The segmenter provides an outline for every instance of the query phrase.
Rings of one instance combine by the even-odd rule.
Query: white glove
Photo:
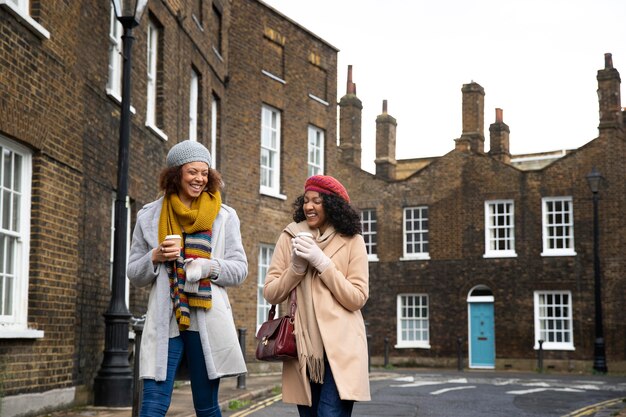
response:
[[[217,261],[211,259],[199,258],[188,260],[185,261],[185,271],[186,281],[191,282],[196,282],[203,278],[209,277],[213,271],[216,267]],[[219,264],[217,267],[219,268]]]
[[[292,269],[298,274],[302,274],[305,272],[308,265],[308,261],[305,259],[301,257],[296,254],[296,250],[294,245],[295,243],[295,238],[292,238],[292,257],[291,255]]]
[[[332,262],[328,256],[326,256],[313,239],[307,236],[298,236],[294,238],[294,253],[298,256],[305,259],[315,268],[320,272],[323,272]]]

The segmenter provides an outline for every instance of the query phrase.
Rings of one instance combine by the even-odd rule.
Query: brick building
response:
[[[36,414],[51,408],[92,402],[94,381],[102,364],[105,328],[103,316],[111,299],[113,208],[116,194],[121,91],[121,25],[116,21],[110,2],[84,0],[52,5],[18,0],[0,3],[0,146],[2,150],[2,209],[0,291],[0,391],[2,416]],[[256,324],[264,319],[268,306],[258,300],[258,258],[268,262],[274,240],[289,220],[292,202],[311,169],[325,171],[325,159],[336,160],[337,148],[323,143],[336,136],[336,48],[258,0],[180,2],[175,0],[152,0],[133,34],[129,190],[129,237],[137,210],[157,197],[157,179],[170,146],[188,137],[206,144],[226,182],[222,200],[238,211],[249,261],[250,276],[242,287],[230,291],[237,327],[248,329],[247,356],[252,357]],[[145,311],[147,292],[129,288],[125,293],[130,314],[139,318]]]
[[[428,366],[456,366],[459,349],[466,368],[535,369],[541,340],[545,367],[559,370],[591,371],[595,339],[593,229],[592,194],[585,178],[595,168],[604,178],[599,191],[599,246],[606,355],[609,371],[626,370],[626,328],[624,320],[626,286],[624,257],[626,230],[622,222],[626,200],[625,164],[626,140],[620,96],[620,76],[607,53],[604,69],[598,70],[599,136],[577,150],[513,156],[509,151],[509,126],[504,122],[502,109],[496,109],[495,120],[489,127],[489,151],[485,152],[484,109],[484,88],[473,82],[462,86],[462,133],[445,156],[397,161],[395,149],[396,120],[387,113],[386,103],[376,121],[376,175],[360,170],[360,105],[349,69],[347,94],[340,99],[340,121],[341,177],[347,184],[352,200],[361,210],[370,259],[370,298],[364,310],[374,363],[383,363],[386,351],[389,363],[410,363]]]

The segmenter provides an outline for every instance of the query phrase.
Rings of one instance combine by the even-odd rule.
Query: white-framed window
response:
[[[122,36],[123,30],[122,25],[116,17],[112,2],[110,2],[110,17],[109,40],[108,80],[106,88],[108,96],[109,95],[119,102],[121,102],[121,95],[123,56]]]
[[[198,121],[199,117],[198,113],[200,76],[193,68],[191,72],[190,87],[189,119],[189,139],[192,141],[197,141],[198,137]]]
[[[267,105],[263,105],[261,115],[261,142],[260,165],[260,193],[281,198],[285,198],[280,193],[280,157],[281,135],[281,113],[276,109]]]
[[[416,259],[430,259],[429,254],[428,206],[419,206],[417,207],[405,207],[403,211],[403,259],[407,260]]]
[[[485,201],[485,252],[484,257],[516,257],[515,246],[514,209],[514,204],[513,200],[495,200],[491,201]]]
[[[396,348],[430,348],[429,339],[429,303],[427,294],[399,294],[397,297],[397,343]]]
[[[542,256],[571,256],[576,255],[574,247],[574,232],[573,203],[571,195],[563,197],[546,197],[542,198],[542,225],[543,247]]]
[[[217,145],[219,133],[220,121],[220,101],[219,97],[212,93],[211,102],[211,143],[211,168],[217,169]]]
[[[309,125],[308,130],[308,176],[318,175],[322,175],[324,171],[324,131],[314,126]]]
[[[377,218],[375,209],[364,209],[360,212],[362,231],[362,235],[365,243],[369,261],[378,261],[377,250]]]
[[[156,104],[157,82],[157,71],[158,49],[158,44],[159,30],[153,22],[149,20],[148,24],[147,37],[147,107],[146,124],[154,126],[156,125]]]
[[[43,39],[50,39],[50,32],[47,30],[31,16],[30,5],[30,0],[0,0],[0,9],[5,9],[15,17],[17,21],[25,25],[28,29],[32,31],[39,37]]]
[[[114,263],[115,228],[115,208],[116,192],[112,193],[111,229],[110,252],[109,286],[112,290],[113,269]],[[126,240],[126,255],[124,271],[127,271],[128,259],[130,250],[131,238],[131,215],[129,199],[127,195],[125,204],[127,217]],[[130,304],[129,302],[130,298],[129,296],[130,292],[130,282],[125,272],[125,297],[126,307],[129,308]]]
[[[29,264],[30,234],[31,201],[32,156],[30,151],[24,147],[0,136],[0,151],[1,155],[0,164],[0,338],[43,338],[43,331],[28,328],[27,314],[28,310]]]
[[[146,126],[164,140],[167,140],[167,135],[162,131],[158,115],[160,108],[159,98],[157,94],[158,86],[160,82],[158,69],[160,60],[163,58],[159,56],[159,41],[161,36],[161,30],[154,21],[149,20],[148,24],[147,33],[147,91],[146,114]]]
[[[571,291],[534,291],[534,314],[535,336],[535,349],[539,349],[539,340],[543,340],[542,348],[549,350],[574,350],[573,334],[572,303]]]
[[[265,299],[263,295],[263,289],[267,273],[274,250],[274,245],[261,244],[260,246],[259,253],[257,291],[257,312],[256,329],[255,334],[263,323],[267,319],[271,305]],[[276,306],[276,317],[278,317],[278,306]]]

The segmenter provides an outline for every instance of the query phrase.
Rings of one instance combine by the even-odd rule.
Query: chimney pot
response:
[[[606,53],[604,54],[605,60],[605,69],[611,69],[613,68],[612,55],[611,53]]]
[[[382,110],[383,114],[387,114],[388,109],[387,104],[387,100],[383,100],[383,106]]]
[[[502,123],[503,121],[503,111],[501,108],[497,108],[495,109],[496,119],[496,123]]]
[[[346,94],[351,94],[356,95],[356,85],[352,80],[352,65],[348,65],[347,83],[346,88]]]

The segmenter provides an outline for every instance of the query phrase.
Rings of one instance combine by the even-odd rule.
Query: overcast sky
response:
[[[374,141],[376,116],[382,112],[382,100],[388,100],[388,113],[397,119],[397,159],[443,155],[454,148],[454,139],[461,135],[461,85],[474,81],[485,89],[485,151],[489,148],[489,125],[495,121],[495,108],[502,108],[504,119],[510,129],[510,152],[515,154],[577,148],[596,137],[598,124],[597,71],[604,67],[604,53],[612,53],[614,66],[626,78],[626,0],[262,0],[340,50],[338,54],[338,99],[346,93],[347,66],[352,65],[358,96],[363,103],[363,168],[373,173],[375,154]]]

